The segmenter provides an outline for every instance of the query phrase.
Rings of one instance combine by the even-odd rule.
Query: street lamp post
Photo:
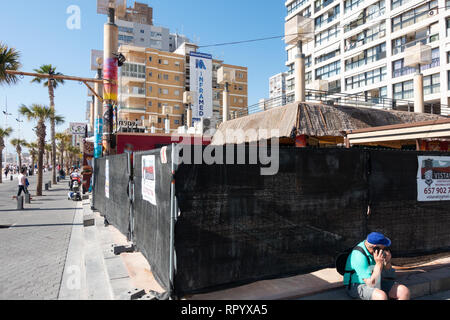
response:
[[[306,98],[305,63],[305,56],[303,52],[303,44],[304,44],[312,40],[314,36],[314,27],[313,20],[300,15],[296,15],[285,23],[285,43],[289,45],[296,45],[297,53],[295,57],[295,102],[304,102]]]
[[[231,68],[223,67],[223,66],[218,69],[217,74],[217,80],[218,84],[220,84],[224,85],[223,98],[223,120],[221,121],[225,122],[229,120],[229,85],[235,82],[236,81],[236,77],[235,70]]]
[[[416,72],[414,76],[414,112],[419,113],[425,113],[424,105],[423,74],[421,73],[420,66],[430,64],[432,63],[432,58],[431,47],[427,45],[424,45],[420,42],[414,46],[405,49],[405,54],[404,63],[405,67],[412,67],[416,68]]]

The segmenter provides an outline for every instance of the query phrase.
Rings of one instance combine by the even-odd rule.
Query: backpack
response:
[[[350,254],[355,250],[360,252],[363,253],[367,260],[369,265],[370,265],[370,260],[364,249],[357,245],[357,246],[354,247],[346,250],[337,256],[335,263],[335,267],[338,273],[344,276],[346,272],[347,273],[351,273],[351,275],[356,272],[354,271],[356,270],[345,270],[347,260]]]

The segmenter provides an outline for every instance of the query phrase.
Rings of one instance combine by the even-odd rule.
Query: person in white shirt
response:
[[[18,177],[18,192],[17,197],[19,197],[21,195],[22,191],[26,194],[28,194],[26,182],[26,169],[22,169]]]

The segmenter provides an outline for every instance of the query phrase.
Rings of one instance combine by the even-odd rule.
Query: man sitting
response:
[[[392,241],[380,233],[375,232],[368,235],[367,239],[357,245],[364,250],[365,254],[357,250],[353,250],[348,257],[345,270],[351,270],[351,272],[346,272],[344,276],[344,284],[346,285],[349,296],[356,299],[367,300],[385,300],[389,299],[410,300],[410,291],[406,286],[398,284],[395,280],[396,275],[391,263],[392,256],[389,248]]]

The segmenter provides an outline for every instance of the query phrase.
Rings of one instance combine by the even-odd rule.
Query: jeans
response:
[[[26,194],[28,194],[28,191],[26,187],[22,185],[17,186],[19,187],[17,196],[19,197],[21,195],[22,191]]]

